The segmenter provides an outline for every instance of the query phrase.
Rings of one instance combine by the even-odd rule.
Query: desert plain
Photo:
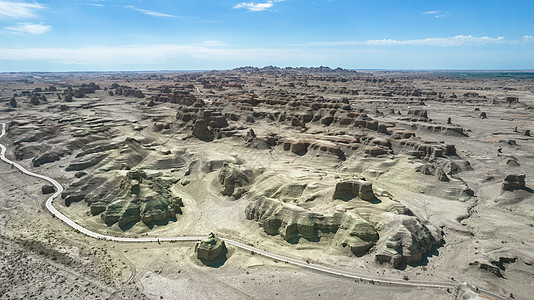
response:
[[[0,299],[301,299],[306,298],[347,299],[531,299],[534,287],[534,75],[527,72],[412,72],[358,71],[324,68],[245,67],[226,71],[178,72],[0,73],[0,121],[7,129],[0,141],[7,149],[5,157],[31,171],[55,179],[64,189],[52,202],[59,212],[86,229],[109,237],[154,238],[152,242],[122,242],[92,238],[68,226],[49,211],[44,202],[57,190],[47,181],[26,175],[8,163],[0,162]],[[370,281],[338,275],[274,259],[228,244],[213,263],[197,258],[195,241],[158,241],[170,237],[207,236],[211,234],[309,264],[360,275]]]

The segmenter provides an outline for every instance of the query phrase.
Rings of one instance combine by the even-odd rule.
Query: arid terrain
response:
[[[208,264],[196,257],[194,241],[131,243],[91,238],[73,229],[49,212],[44,203],[55,190],[48,182],[27,175],[0,161],[0,299],[302,299],[311,298],[344,299],[492,299],[484,290],[504,298],[531,299],[534,289],[534,82],[531,73],[447,72],[382,72],[319,68],[246,67],[227,71],[195,72],[33,73],[0,73],[0,123],[6,123],[6,134],[0,140],[7,148],[6,157],[29,170],[57,180],[65,190],[52,203],[65,216],[93,232],[114,237],[160,238],[215,235],[300,261],[375,278],[384,278],[384,282],[348,278],[286,263],[229,245],[218,264]],[[451,288],[432,287],[444,282]]]

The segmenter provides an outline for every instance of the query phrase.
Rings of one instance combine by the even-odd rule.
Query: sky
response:
[[[244,0],[106,0],[8,1],[0,0],[0,72],[43,71],[118,71],[197,70],[229,69],[242,66],[325,66],[352,69],[384,69],[497,70],[534,70],[534,0],[464,0],[460,1],[414,0]]]

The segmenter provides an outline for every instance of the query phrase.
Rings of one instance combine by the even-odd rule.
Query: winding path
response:
[[[439,288],[454,288],[457,284],[453,282],[433,282],[397,279],[359,274],[317,264],[310,263],[269,252],[226,238],[222,238],[227,244],[279,261],[299,266],[305,268],[321,272],[373,283],[379,283],[387,285],[414,287]],[[134,242],[138,243],[147,242],[175,242],[179,241],[186,242],[194,242],[207,238],[204,236],[158,237],[142,237],[136,238],[108,236],[97,233],[83,227],[73,221],[53,207],[52,203],[53,199],[60,195],[64,189],[56,180],[43,175],[37,174],[27,170],[19,164],[8,159],[5,156],[7,149],[4,145],[0,144],[0,159],[5,162],[15,167],[25,174],[47,181],[55,186],[56,192],[47,199],[45,206],[52,214],[74,229],[88,236],[102,240],[121,242]],[[489,299],[508,299],[495,293],[484,290],[479,290],[480,295],[484,296]],[[2,122],[2,130],[0,136],[1,139],[6,133],[6,124]]]

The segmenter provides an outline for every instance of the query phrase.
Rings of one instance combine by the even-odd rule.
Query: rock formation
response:
[[[195,247],[195,251],[198,259],[205,260],[208,262],[211,262],[215,260],[226,250],[226,246],[224,241],[217,237],[212,233],[210,233],[208,238],[197,243]]]
[[[505,191],[509,191],[520,190],[525,189],[525,175],[507,175],[502,185],[502,189]]]
[[[31,104],[35,105],[39,105],[40,103],[40,97],[36,95],[35,95],[31,97],[30,102]]]
[[[45,194],[50,194],[55,192],[55,187],[50,185],[46,185],[42,186],[42,193]]]
[[[77,89],[73,91],[73,96],[76,98],[83,98],[85,96],[84,92],[79,89]]]
[[[304,209],[284,204],[271,199],[261,198],[252,202],[247,206],[246,213],[247,219],[255,220],[259,222],[267,234],[272,235],[279,235],[287,241],[293,241],[298,238],[301,237],[313,240],[317,238],[318,230],[325,232],[336,232],[341,222],[342,215],[340,214],[329,216],[308,212]]]
[[[337,183],[335,189],[333,197],[335,199],[340,199],[347,200],[351,199],[355,197],[359,197],[364,200],[371,201],[376,199],[372,189],[372,183],[361,180],[353,180],[351,181],[345,181]]]
[[[378,227],[382,229],[380,232],[380,238],[376,252],[376,260],[381,263],[387,262],[392,264],[396,268],[401,267],[402,265],[420,261],[425,253],[429,252],[433,246],[441,244],[443,240],[441,233],[437,228],[429,225],[424,225],[414,216],[399,214],[390,214]]]
[[[201,140],[206,141],[212,141],[214,137],[213,131],[207,124],[203,119],[197,119],[193,127],[192,134],[194,136]]]
[[[223,189],[221,193],[226,196],[232,196],[236,199],[239,199],[247,191],[247,187],[251,184],[254,178],[253,171],[248,169],[242,170],[235,166],[230,166],[229,164],[225,163],[219,172],[218,179],[219,183],[222,185]]]

